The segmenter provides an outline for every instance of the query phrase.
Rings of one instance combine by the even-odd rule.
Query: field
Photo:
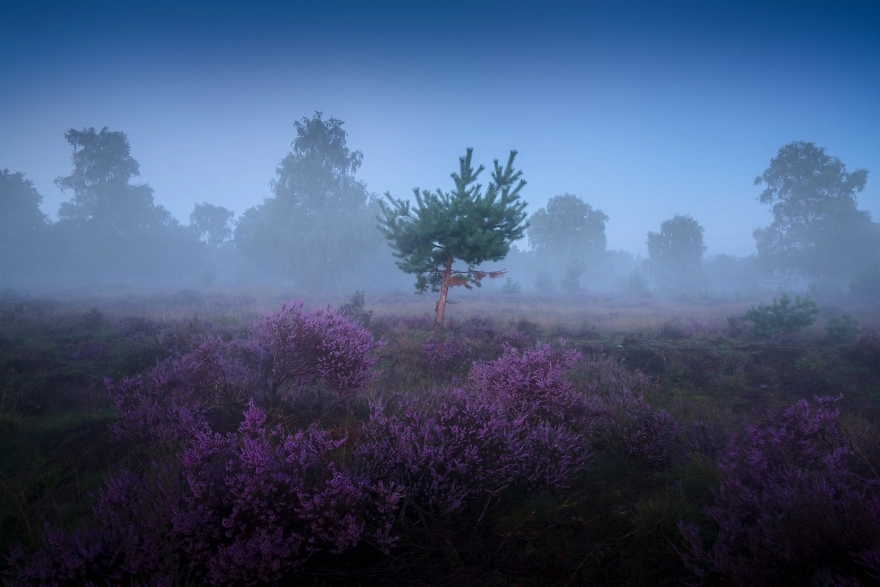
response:
[[[85,294],[58,299],[0,295],[0,551],[9,554],[0,565],[10,585],[63,584],[200,585],[204,584],[413,585],[680,585],[704,580],[708,585],[871,585],[880,579],[880,318],[877,306],[822,300],[817,321],[801,331],[758,339],[740,317],[761,298],[545,298],[472,292],[457,295],[442,337],[430,333],[434,297],[405,294],[305,298],[303,307],[282,304],[301,297],[281,291],[183,291],[172,294]],[[858,325],[851,333],[827,329],[846,310]],[[328,304],[343,310],[344,319],[331,312],[312,313]],[[322,336],[339,342],[332,352],[325,350]]]

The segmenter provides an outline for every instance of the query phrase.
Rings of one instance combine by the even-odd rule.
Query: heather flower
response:
[[[682,555],[683,560],[702,579],[713,573],[728,577],[735,583],[752,585],[809,584],[820,568],[833,568],[856,574],[864,567],[871,569],[880,520],[870,514],[880,491],[877,480],[863,477],[853,471],[854,457],[849,438],[837,424],[838,412],[832,398],[817,398],[812,402],[802,400],[782,410],[767,424],[748,426],[742,437],[735,437],[718,466],[721,476],[720,485],[715,492],[715,503],[705,511],[717,527],[718,537],[710,547],[704,545],[695,527],[679,525],[690,547]]]
[[[670,413],[665,410],[655,408],[645,400],[643,396],[635,396],[629,393],[621,393],[614,400],[616,416],[614,423],[607,432],[610,436],[613,443],[620,447],[627,456],[640,459],[650,466],[658,467],[667,463],[681,428]]]
[[[566,377],[580,356],[575,350],[554,351],[549,344],[538,344],[534,348],[521,352],[509,346],[505,346],[502,356],[493,362],[475,363],[468,378],[468,384],[479,393],[499,402],[516,414],[540,420],[563,421],[567,413],[578,401],[580,396]]]
[[[274,397],[282,386],[322,378],[337,395],[357,392],[373,379],[376,360],[369,355],[381,346],[365,328],[328,308],[306,313],[302,301],[282,305],[279,311],[261,317],[254,329],[254,338],[270,357],[270,396]]]

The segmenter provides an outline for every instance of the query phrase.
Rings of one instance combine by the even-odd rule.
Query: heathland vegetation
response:
[[[869,585],[880,579],[880,434],[880,331],[875,307],[851,298],[846,308],[786,297],[766,304],[701,297],[674,299],[585,295],[564,301],[474,291],[449,311],[445,330],[438,333],[424,303],[396,296],[372,299],[359,293],[328,308],[317,300],[284,303],[282,296],[190,292],[59,300],[5,294],[0,303],[0,367],[4,376],[0,409],[0,546],[6,554],[2,575],[8,585],[256,585],[260,584],[649,585]]]
[[[705,257],[704,229],[695,218],[680,212],[646,234],[648,259],[606,249],[608,215],[573,194],[556,195],[529,217],[520,196],[525,184],[512,150],[505,166],[496,161],[484,190],[468,148],[449,192],[415,190],[415,202],[374,196],[356,176],[364,155],[349,149],[342,121],[319,114],[298,121],[291,151],[279,164],[270,197],[240,215],[208,202],[196,204],[186,227],[155,201],[122,131],[68,130],[73,170],[55,183],[71,196],[52,222],[40,209],[41,196],[22,172],[0,171],[0,303],[0,577],[8,586],[378,585],[770,585],[855,587],[880,582],[880,226],[855,203],[868,178],[810,142],[784,145],[757,181],[774,220],[754,233],[757,255]],[[475,287],[502,275],[507,281],[448,300],[451,286]],[[410,292],[414,275],[416,292],[439,291],[434,309]]]

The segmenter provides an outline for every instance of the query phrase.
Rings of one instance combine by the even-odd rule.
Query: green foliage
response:
[[[190,227],[198,236],[199,240],[203,242],[211,249],[218,250],[230,244],[233,235],[232,224],[234,213],[223,207],[205,202],[201,204],[195,204],[194,209],[190,216]]]
[[[581,290],[580,277],[582,276],[586,269],[585,263],[579,259],[571,259],[567,265],[565,275],[560,284],[562,289],[569,294],[575,294]]]
[[[546,269],[542,269],[538,274],[535,281],[535,286],[537,290],[543,293],[549,293],[554,291],[556,285],[550,272]]]
[[[808,296],[802,298],[798,295],[793,303],[787,293],[783,293],[779,300],[774,299],[772,305],[762,304],[750,307],[742,318],[753,323],[752,334],[764,338],[779,335],[786,336],[803,329],[813,324],[819,312],[819,306]]]
[[[502,286],[501,293],[511,295],[520,293],[521,289],[521,285],[518,281],[514,281],[508,277],[505,282]]]
[[[132,178],[139,176],[139,164],[131,155],[128,137],[120,131],[110,131],[105,127],[99,133],[92,128],[80,130],[70,129],[64,135],[73,150],[71,158],[73,169],[69,176],[56,178],[56,185],[63,190],[72,190],[74,194],[70,200],[61,204],[58,212],[59,222],[52,228],[57,232],[64,256],[65,279],[102,278],[115,280],[142,279],[161,276],[165,278],[187,276],[197,261],[198,248],[192,234],[182,228],[167,209],[154,203],[153,190],[146,184],[131,184]]]
[[[834,343],[843,343],[850,342],[860,330],[858,322],[849,312],[845,312],[841,315],[829,319],[826,325],[826,336],[828,340]]]
[[[35,250],[46,237],[47,229],[47,216],[39,209],[43,198],[37,191],[32,181],[26,179],[24,173],[12,173],[6,168],[0,171],[0,276],[7,276],[29,270],[40,255]]]
[[[660,233],[648,232],[647,242],[649,254],[648,265],[652,276],[661,289],[678,291],[693,291],[701,288],[703,283],[702,262],[703,253],[706,249],[703,243],[703,227],[691,217],[686,215],[676,214],[674,217],[661,223]]]
[[[880,300],[880,261],[872,265],[861,272],[854,278],[850,286],[850,290],[853,295],[876,302]]]
[[[635,295],[641,297],[645,297],[650,296],[650,292],[648,279],[644,272],[640,269],[636,268],[627,276],[623,279],[621,284],[623,291],[631,295]]]
[[[755,185],[766,184],[765,189],[758,198],[760,202],[771,206],[773,221],[769,227],[754,230],[754,235],[759,255],[778,270],[804,274],[823,280],[830,277],[851,277],[875,257],[871,252],[880,249],[880,225],[871,221],[871,213],[857,209],[856,195],[865,188],[868,172],[862,168],[849,173],[839,158],[826,155],[825,150],[812,143],[798,141],[783,146],[763,174],[755,179]]]
[[[379,228],[388,240],[399,260],[397,264],[404,272],[416,275],[416,291],[439,291],[444,279],[443,268],[450,258],[464,262],[468,268],[457,276],[467,285],[479,285],[482,273],[475,270],[475,266],[487,261],[497,261],[503,259],[509,251],[511,242],[522,237],[528,225],[524,223],[526,203],[519,199],[519,194],[526,182],[521,179],[522,172],[513,168],[516,151],[511,151],[507,164],[503,168],[496,159],[491,181],[484,194],[476,182],[484,167],[474,170],[471,163],[473,150],[469,148],[465,156],[460,158],[460,171],[452,174],[455,187],[452,192],[414,190],[416,205],[411,207],[410,202],[394,198],[387,192],[385,201],[380,201]]]
[[[365,254],[378,246],[381,239],[372,226],[369,194],[365,183],[354,178],[364,158],[360,151],[351,151],[346,144],[348,136],[341,120],[334,118],[323,120],[321,111],[310,118],[305,117],[295,123],[297,136],[291,145],[292,149],[276,168],[276,177],[271,184],[274,195],[261,204],[245,211],[236,226],[235,243],[252,265],[262,271],[295,278],[300,286],[312,289],[335,285],[344,276],[352,271]]]
[[[595,209],[575,195],[565,193],[550,198],[545,208],[541,208],[529,218],[528,238],[542,267],[553,273],[563,275],[562,287],[567,291],[578,291],[580,287],[579,278],[584,272],[594,273],[602,265],[606,248],[605,224],[609,218],[601,210]]]

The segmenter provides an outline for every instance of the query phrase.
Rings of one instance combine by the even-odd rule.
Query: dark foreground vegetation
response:
[[[64,302],[5,294],[0,302],[0,537],[3,579],[7,585],[685,585],[872,585],[880,581],[880,321],[870,308],[820,306],[808,298],[742,301],[575,298],[553,307],[545,300],[477,297],[451,309],[445,331],[435,335],[427,308],[396,297],[377,298],[365,308],[362,294],[329,309],[319,303],[184,291],[170,296],[95,298]]]

